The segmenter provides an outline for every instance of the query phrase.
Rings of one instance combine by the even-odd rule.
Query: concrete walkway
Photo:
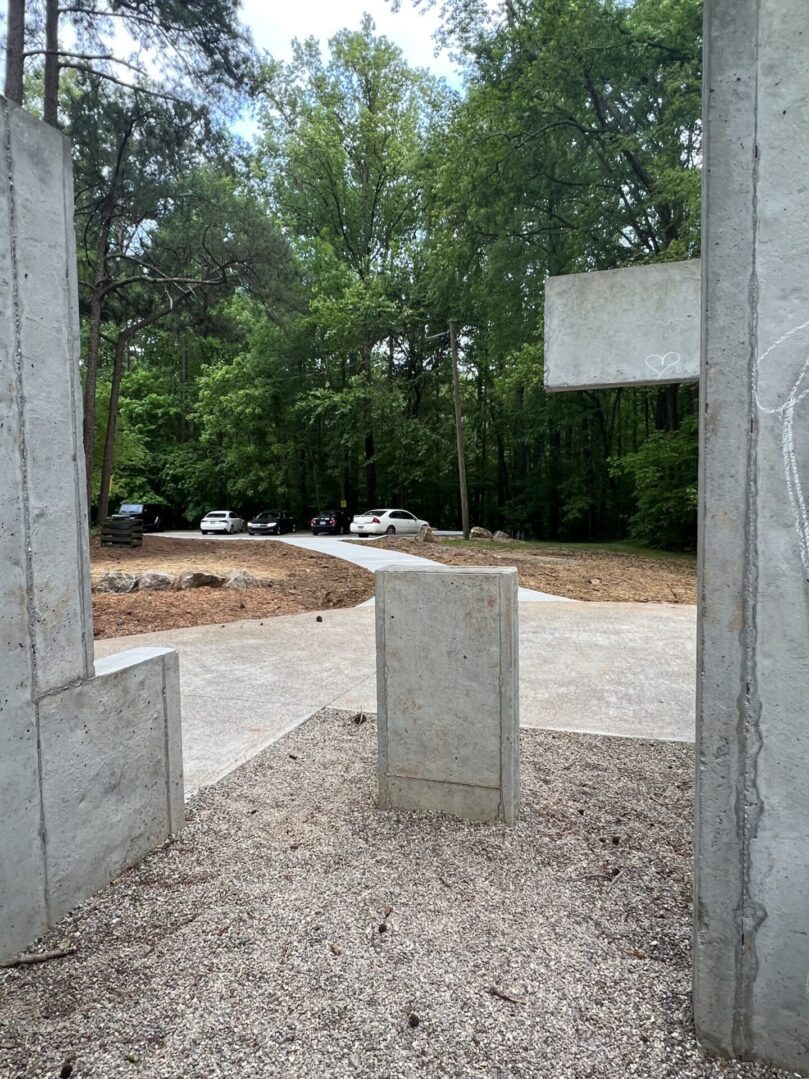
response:
[[[248,540],[252,542],[282,542],[342,559],[372,571],[390,565],[436,564],[430,560],[394,549],[377,548],[364,541],[330,536],[312,536],[307,533],[297,533],[276,537],[253,537],[243,534],[229,536],[203,537],[198,531],[169,531],[163,534],[164,538],[196,539],[202,542]],[[521,587],[519,591],[519,602],[555,601],[568,602],[565,598]],[[362,606],[374,606],[373,598],[365,602]]]
[[[316,612],[96,641],[96,658],[143,645],[158,644],[176,648],[180,653],[186,793],[213,783],[324,706],[376,711],[374,610],[362,607],[323,612],[319,623]],[[695,608],[689,606],[567,602],[520,604],[521,723],[525,726],[667,740],[694,740]]]

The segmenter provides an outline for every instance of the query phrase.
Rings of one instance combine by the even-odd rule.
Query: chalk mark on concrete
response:
[[[759,371],[762,363],[795,335],[809,328],[809,319],[783,334],[756,361],[754,393],[757,407],[762,414],[780,417],[782,425],[781,446],[785,479],[805,576],[809,579],[809,514],[798,467],[797,455],[795,449],[794,425],[795,409],[809,393],[809,353],[805,358],[797,378],[785,402],[775,407],[765,406],[761,401],[758,388]]]
[[[657,377],[662,377],[670,371],[679,366],[681,359],[681,354],[676,352],[668,352],[662,355],[660,354],[651,354],[645,358],[645,363],[648,369],[652,371]]]

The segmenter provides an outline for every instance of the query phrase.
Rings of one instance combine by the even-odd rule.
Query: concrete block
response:
[[[706,6],[703,334],[696,841],[697,847],[694,1003],[697,1033],[702,1043],[720,1053],[770,1061],[790,1071],[809,1072],[809,934],[806,929],[809,882],[809,733],[806,726],[809,695],[809,434],[809,400],[806,396],[809,349],[809,221],[805,164],[809,148],[809,36],[805,0],[714,0]]]
[[[376,571],[376,618],[379,763],[379,802],[383,808],[432,810],[477,820],[515,821],[519,796],[517,576],[516,569],[446,569],[437,566],[391,567]]]
[[[547,390],[588,389],[628,385],[651,385],[699,380],[701,288],[701,275],[699,259],[548,278],[545,290],[545,386]]]
[[[167,649],[140,648],[98,661],[96,678],[43,698],[40,707],[42,754],[42,799],[47,840],[48,907],[50,920],[56,920],[168,837],[181,822],[182,766],[175,756],[179,715],[169,703],[164,668],[166,663],[177,669],[176,654]]]

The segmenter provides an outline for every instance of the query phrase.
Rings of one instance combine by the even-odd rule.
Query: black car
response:
[[[247,521],[247,530],[250,535],[279,535],[283,533],[295,531],[295,523],[291,515],[284,511],[264,510]]]
[[[159,504],[137,503],[123,503],[118,512],[118,516],[128,516],[142,519],[144,532],[160,532],[165,530],[167,509]]]
[[[352,516],[344,509],[336,509],[318,513],[312,519],[310,523],[311,530],[313,535],[326,534],[348,534]]]

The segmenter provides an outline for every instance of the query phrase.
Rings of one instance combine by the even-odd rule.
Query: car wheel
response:
[[[394,535],[396,534],[396,530],[395,526],[391,525],[390,524],[386,530],[386,535]]]

